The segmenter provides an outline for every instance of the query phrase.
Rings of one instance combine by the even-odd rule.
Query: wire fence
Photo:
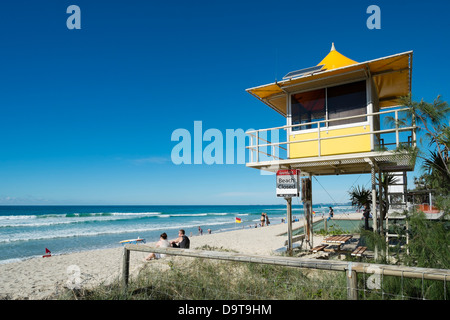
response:
[[[133,295],[145,295],[141,298],[160,300],[297,300],[321,299],[326,300],[358,299],[409,300],[413,299],[428,300],[448,300],[450,270],[374,264],[355,261],[325,260],[278,256],[268,256],[246,255],[233,252],[166,248],[157,248],[135,245],[124,246],[121,286]],[[129,269],[131,251],[166,254],[164,258],[152,261],[130,280]]]

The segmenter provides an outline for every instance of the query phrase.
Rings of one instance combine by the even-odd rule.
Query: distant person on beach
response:
[[[330,205],[329,210],[330,208],[329,213],[329,217],[332,218],[333,218],[334,214],[334,211],[332,207]]]
[[[264,227],[265,221],[265,215],[264,211],[261,215],[260,221],[261,223],[261,227]]]
[[[208,234],[211,234],[212,230],[211,232],[211,229],[206,230],[208,231]]]
[[[369,222],[370,212],[370,208],[368,203],[366,203],[365,206],[365,208],[363,212],[364,222],[364,226],[365,230],[369,230]]]
[[[199,235],[202,235],[203,233],[203,231],[201,227],[199,225],[198,229],[199,231]]]
[[[188,237],[185,235],[185,231],[182,229],[180,229],[178,234],[178,238],[170,242],[171,246],[177,248],[184,248],[188,249],[190,245],[190,241]]]
[[[268,227],[270,223],[269,218],[266,212],[265,214],[266,224]]]
[[[170,244],[168,240],[167,239],[167,235],[168,234],[164,233],[160,235],[160,239],[156,244],[155,246],[157,247],[164,248],[170,247]],[[165,257],[165,254],[154,253],[150,253],[145,259],[145,261],[149,261],[153,259],[159,259]]]

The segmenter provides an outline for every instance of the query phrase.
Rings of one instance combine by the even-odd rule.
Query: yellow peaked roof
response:
[[[332,43],[332,47],[329,53],[318,65],[324,65],[324,69],[329,70],[335,69],[355,64],[357,64],[357,62],[348,58],[340,53],[335,49],[334,43]]]
[[[311,90],[323,87],[332,86],[339,83],[353,81],[358,81],[364,79],[371,78],[377,97],[380,108],[384,108],[398,106],[398,98],[406,95],[411,92],[412,58],[413,52],[410,51],[359,63],[346,57],[335,50],[334,43],[328,55],[317,65],[325,65],[321,70],[280,81],[247,89],[248,92],[283,116],[287,116],[287,99],[289,93]]]

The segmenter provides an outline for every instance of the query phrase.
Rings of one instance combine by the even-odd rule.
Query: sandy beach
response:
[[[61,255],[54,255],[48,258],[36,258],[0,265],[0,299],[30,299],[34,300],[51,299],[54,294],[64,289],[68,283],[73,285],[72,278],[76,276],[82,282],[78,284],[83,288],[87,288],[101,284],[107,284],[119,279],[121,273],[122,257],[123,250],[121,246],[111,249],[87,251]],[[242,253],[265,255],[273,255],[285,246],[287,228],[287,224],[277,224],[266,227],[250,228],[246,226],[242,229],[227,232],[207,234],[191,237],[191,249],[200,248],[205,245],[219,248],[230,249]],[[146,263],[142,261],[146,254],[139,252],[132,252],[130,260],[130,275],[136,274]],[[349,219],[357,220],[361,219],[361,213],[335,215],[335,219]],[[293,222],[293,229],[303,227],[305,221]],[[320,244],[323,238],[316,235],[313,240],[314,245]],[[153,242],[145,245],[153,246]],[[315,220],[322,218],[318,216]]]

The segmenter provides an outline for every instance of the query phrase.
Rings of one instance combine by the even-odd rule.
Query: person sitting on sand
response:
[[[180,229],[178,234],[178,238],[170,242],[170,243],[172,246],[173,247],[180,248],[184,248],[188,249],[190,245],[190,241],[188,237],[185,235],[185,231],[182,229]]]
[[[168,240],[167,239],[167,235],[166,233],[162,233],[160,236],[160,240],[157,242],[155,246],[158,247],[165,248],[170,247],[170,244]],[[154,253],[150,253],[145,259],[145,261],[149,261],[153,259],[159,259],[165,257],[165,254]]]

